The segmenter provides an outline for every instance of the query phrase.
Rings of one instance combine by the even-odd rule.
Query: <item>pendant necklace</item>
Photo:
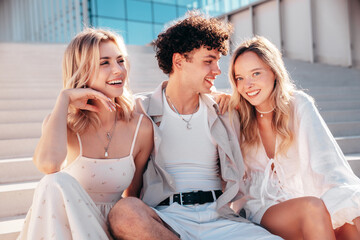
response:
[[[192,127],[190,123],[191,120],[195,112],[198,110],[199,106],[199,101],[195,109],[188,120],[184,119],[182,115],[178,112],[171,100],[169,96],[166,95],[166,97],[169,101],[171,105],[171,106],[178,115],[186,124],[186,126],[188,130],[192,129]]]
[[[108,142],[106,147],[104,147],[105,152],[104,155],[106,157],[108,157],[108,152],[109,146],[113,137],[114,132],[116,127],[117,117],[117,115],[115,111],[115,116],[114,123],[110,130],[106,132],[106,138]],[[101,141],[101,139],[97,131],[96,132],[96,133],[100,141]]]
[[[274,112],[275,106],[272,110],[264,112],[260,111],[255,107],[256,111],[260,113],[260,117],[263,118],[264,114],[267,114],[272,112],[273,110]]]

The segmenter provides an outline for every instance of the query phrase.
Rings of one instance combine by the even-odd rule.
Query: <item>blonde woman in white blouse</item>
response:
[[[128,88],[128,65],[126,48],[120,36],[110,31],[89,28],[82,31],[71,41],[64,54],[63,67],[63,77],[64,87],[58,97],[52,113],[44,120],[41,137],[34,154],[33,160],[38,169],[47,175],[40,182],[35,191],[33,204],[27,215],[25,223],[19,239],[112,239],[107,227],[107,215],[114,204],[123,197],[130,196],[138,196],[142,185],[142,174],[153,146],[153,132],[152,123],[148,118],[134,112],[134,106],[131,93]]]
[[[247,186],[248,202],[243,206],[249,219],[263,226],[271,232],[286,239],[360,239],[360,181],[354,174],[337,144],[315,106],[313,99],[302,91],[296,90],[287,73],[280,52],[273,44],[263,37],[255,37],[242,43],[235,51],[231,60],[229,75],[233,90],[230,105],[231,112],[240,116],[240,130],[241,136],[240,143],[246,167],[246,173],[244,180]],[[240,204],[234,208],[242,208]]]

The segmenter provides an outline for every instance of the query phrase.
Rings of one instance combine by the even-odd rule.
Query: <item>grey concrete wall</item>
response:
[[[252,12],[252,10],[253,9],[249,8],[242,11],[234,14],[230,16],[229,21],[233,23],[234,31],[233,37],[232,39],[233,45],[237,45],[247,37],[253,35]]]
[[[253,11],[254,13],[254,33],[257,35],[266,36],[271,41],[279,48],[281,48],[280,26],[278,6],[277,1],[268,1],[255,7]]]
[[[252,37],[254,35],[261,35],[266,37],[274,43],[283,52],[284,56],[292,59],[350,67],[355,67],[360,68],[360,0],[263,0],[229,13],[222,17],[228,19],[234,26],[235,30],[232,39],[233,46],[235,46],[244,39]]]
[[[0,42],[41,42],[50,43],[67,42],[78,32],[82,29],[82,25],[89,25],[87,0],[10,0],[0,0]],[[82,5],[83,9],[79,9]]]
[[[296,59],[306,61],[312,61],[313,52],[312,47],[311,13],[310,11],[309,0],[283,0],[281,6],[281,20],[283,48],[283,54],[292,59]]]
[[[337,0],[317,0],[312,2],[313,16],[314,36],[315,48],[314,46],[315,54],[315,61],[323,63],[346,66],[351,66],[350,45],[350,37],[348,3],[350,1],[344,0],[341,1]]]
[[[360,68],[360,1],[358,0],[351,0],[349,5],[350,9],[350,24],[351,44],[352,48],[351,50],[352,58],[352,62],[355,67]]]

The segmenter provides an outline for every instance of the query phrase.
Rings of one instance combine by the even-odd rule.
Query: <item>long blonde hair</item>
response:
[[[269,66],[275,75],[275,81],[274,88],[270,96],[270,100],[275,104],[275,109],[272,121],[272,126],[276,133],[282,139],[275,155],[280,154],[284,154],[285,155],[293,140],[293,133],[290,124],[290,119],[292,116],[292,106],[291,101],[295,87],[284,65],[280,51],[276,48],[277,47],[264,37],[256,36],[251,39],[244,41],[234,52],[230,62],[229,77],[233,91],[229,108],[231,114],[234,114],[234,109],[238,110],[240,117],[241,148],[244,155],[246,155],[246,151],[252,147],[260,145],[260,137],[258,133],[258,124],[257,124],[255,107],[250,104],[246,99],[242,97],[237,90],[237,86],[235,78],[235,71],[234,66],[235,62],[240,55],[246,52],[254,52],[257,56],[261,58],[263,62]]]
[[[99,54],[100,43],[110,41],[115,43],[125,58],[125,66],[129,71],[129,65],[127,55],[127,51],[124,42],[121,37],[117,34],[108,30],[91,28],[87,28],[75,36],[75,37],[69,44],[65,51],[63,61],[62,71],[63,75],[63,89],[78,88],[85,88],[91,76],[97,76],[99,71],[100,59],[100,52]],[[67,120],[69,128],[74,132],[82,133],[90,125],[96,127],[100,126],[100,120],[97,114],[86,110],[76,109],[69,108],[69,111]],[[133,117],[134,102],[132,94],[128,86],[128,77],[125,82],[124,90],[122,95],[114,99],[117,104],[117,112],[119,118],[128,121]]]

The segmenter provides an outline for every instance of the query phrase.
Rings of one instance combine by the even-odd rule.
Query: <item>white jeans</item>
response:
[[[268,231],[261,227],[251,223],[233,221],[219,217],[219,214],[215,211],[216,202],[212,203],[208,203],[199,205],[179,205],[178,203],[174,203],[169,206],[159,206],[154,209],[161,219],[174,229],[180,235],[182,240],[193,240],[197,239],[216,240],[248,239],[254,240],[256,239],[263,240],[283,239],[279,237],[271,234]]]

